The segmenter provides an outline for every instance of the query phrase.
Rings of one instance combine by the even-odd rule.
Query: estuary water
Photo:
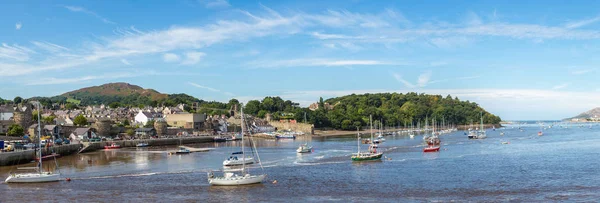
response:
[[[169,155],[165,153],[176,147],[152,147],[141,149],[132,148],[112,150],[105,150],[59,158],[58,162],[62,176],[73,180],[54,183],[34,184],[0,184],[0,202],[14,202],[43,201],[60,202],[71,201],[94,202],[301,202],[311,201],[322,202],[379,202],[468,201],[503,202],[598,201],[600,197],[600,126],[560,125],[544,130],[544,136],[536,135],[542,128],[537,124],[521,126],[523,132],[515,125],[495,130],[487,129],[488,138],[481,140],[469,140],[463,131],[442,135],[442,150],[436,153],[422,153],[423,141],[420,135],[412,139],[404,135],[386,136],[386,141],[379,148],[384,151],[385,159],[381,161],[354,163],[350,160],[350,154],[357,151],[356,135],[314,138],[301,138],[294,140],[275,140],[255,139],[267,178],[263,184],[233,187],[210,186],[207,181],[207,171],[221,168],[222,161],[235,151],[239,151],[240,142],[212,143],[188,145],[194,147],[215,148],[208,152],[201,152],[184,155]],[[314,146],[314,153],[298,155],[295,151],[299,144],[308,143]],[[4,180],[10,171],[15,171],[17,166],[0,167],[0,179]],[[259,174],[262,170],[256,164],[250,171]],[[54,166],[53,161],[46,161],[45,166]]]

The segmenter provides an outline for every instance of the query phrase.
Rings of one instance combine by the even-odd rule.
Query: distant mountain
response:
[[[142,97],[147,97],[151,100],[155,101],[158,100],[165,99],[169,96],[167,94],[163,94],[155,90],[151,89],[145,89],[139,86],[126,83],[109,83],[98,86],[87,87],[81,89],[68,92],[60,95],[69,98],[77,99],[77,100],[90,97],[102,96],[121,97],[126,97],[132,95],[136,95]]]
[[[598,107],[593,109],[582,113],[574,117],[566,119],[567,120],[573,119],[576,118],[587,118],[596,117],[600,117],[600,107]]]

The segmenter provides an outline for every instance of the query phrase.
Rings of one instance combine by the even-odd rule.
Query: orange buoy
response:
[[[275,180],[271,183],[276,184],[278,183],[277,180]]]

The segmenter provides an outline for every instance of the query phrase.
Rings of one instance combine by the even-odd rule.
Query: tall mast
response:
[[[244,144],[245,146],[244,139],[244,120],[243,107],[244,106],[240,107],[241,115],[241,129],[242,143],[241,141],[242,147],[242,165],[243,165],[242,169],[242,173],[245,173],[245,165],[246,157],[244,149]]]
[[[358,148],[357,156],[361,155],[360,154],[360,134],[359,127],[357,127],[357,150]]]
[[[372,119],[372,115],[370,115],[370,128],[371,140],[371,144],[372,144],[374,140],[373,139],[373,128]]]
[[[40,175],[42,172],[43,167],[42,166],[42,150],[41,133],[41,121],[40,116],[41,112],[40,107],[41,103],[38,102],[37,104],[38,106],[38,114],[37,112],[38,120],[38,139],[39,145],[38,149],[39,155],[38,153],[39,170]]]

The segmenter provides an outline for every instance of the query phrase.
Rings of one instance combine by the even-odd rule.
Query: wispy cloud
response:
[[[213,88],[197,84],[192,82],[188,82],[189,85],[199,88],[208,90],[214,92],[220,92],[220,90]]]
[[[35,51],[25,47],[17,45],[16,44],[11,46],[5,43],[2,43],[0,47],[0,59],[4,58],[7,59],[19,61],[26,61],[29,59],[29,55],[33,53],[35,53]]]
[[[121,62],[126,65],[130,66],[133,64],[129,63],[129,61],[125,59],[121,59]]]
[[[577,21],[573,21],[566,24],[565,27],[569,29],[573,29],[581,27],[598,22],[599,20],[600,22],[600,16],[595,16],[597,17],[581,20]]]
[[[258,68],[272,68],[295,67],[306,67],[323,66],[327,67],[348,66],[363,66],[386,65],[395,65],[397,64],[388,62],[375,60],[354,60],[332,59],[309,58],[305,59],[298,59],[284,60],[262,61],[256,61],[249,63],[250,66]]]
[[[201,59],[201,58],[205,56],[206,54],[202,52],[187,52],[186,54],[185,52],[186,59],[180,64],[185,65],[193,65],[198,63]]]
[[[205,7],[208,8],[226,8],[231,6],[228,1],[229,0],[200,0],[201,3],[204,3]]]
[[[86,8],[74,6],[65,6],[63,7],[73,12],[78,12],[85,13],[85,14],[93,16],[105,23],[110,24],[116,24],[116,23],[111,21],[106,18],[103,17],[92,11],[86,9]]]
[[[428,84],[432,74],[432,71],[427,71],[423,73],[418,77],[417,85],[420,87],[424,87]]]
[[[109,79],[113,79],[133,77],[139,74],[127,73],[108,73],[103,75],[97,76],[80,76],[69,78],[56,78],[52,77],[48,78],[38,78],[32,81],[27,82],[26,85],[46,85],[67,84],[85,82],[87,81],[105,79],[103,80]]]
[[[21,22],[17,22],[15,25],[15,29],[18,30],[20,30],[22,27],[22,23]]]
[[[47,42],[31,41],[31,43],[35,45],[37,47],[49,52],[54,52],[69,51],[69,49],[65,47],[55,44]]]
[[[562,83],[564,84],[560,84],[553,87],[552,89],[557,90],[565,88],[569,86],[569,83]]]
[[[581,70],[575,70],[570,73],[573,75],[580,75],[588,73],[593,72],[596,70],[594,69],[583,69]]]
[[[408,88],[414,88],[417,87],[413,84],[402,78],[402,76],[396,73],[392,73],[392,75],[397,81],[402,83],[403,84]]]
[[[443,79],[435,80],[430,81],[429,84],[439,83],[444,82],[452,81],[465,80],[476,79],[482,77],[479,75],[475,75],[477,76],[468,76],[452,78]]]
[[[408,88],[424,87],[428,84],[430,83],[430,79],[432,74],[432,71],[426,71],[418,76],[416,85],[414,84],[404,79],[403,79],[401,75],[396,73],[392,73],[392,76],[399,82],[403,84]]]
[[[171,53],[166,53],[164,54],[163,55],[163,61],[168,62],[176,62],[180,60],[180,57],[178,55]]]

